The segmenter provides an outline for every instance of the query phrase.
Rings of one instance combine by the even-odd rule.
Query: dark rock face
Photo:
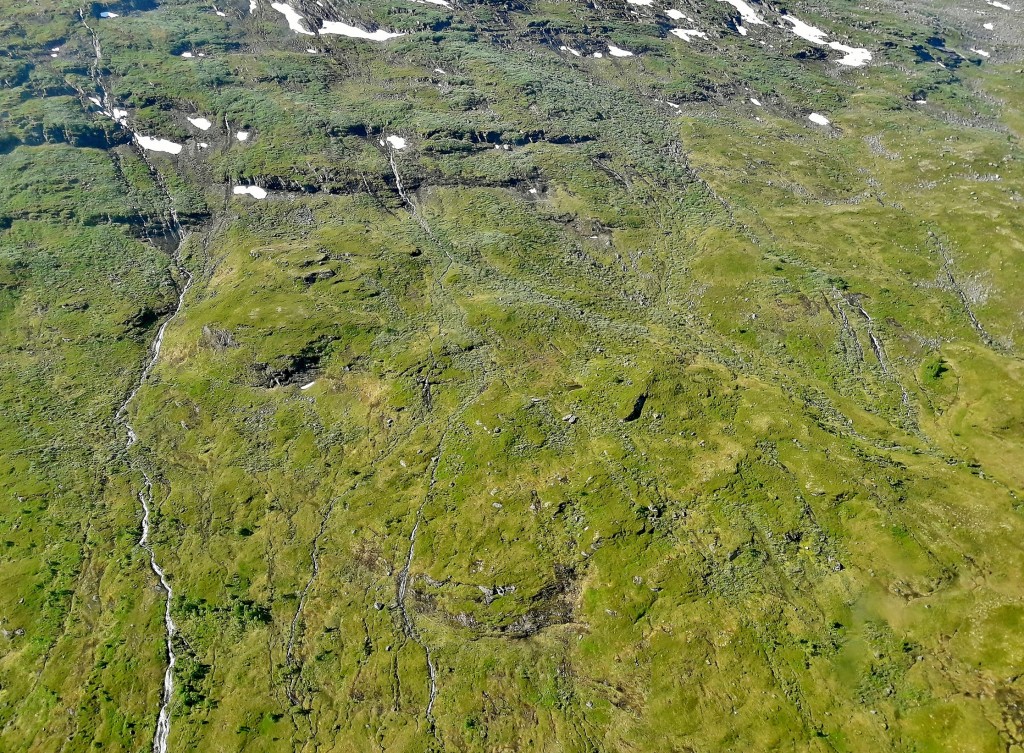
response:
[[[272,363],[258,363],[253,366],[257,385],[266,388],[271,388],[303,383],[311,380],[331,346],[338,338],[330,336],[324,336],[311,343],[297,354],[281,356]]]

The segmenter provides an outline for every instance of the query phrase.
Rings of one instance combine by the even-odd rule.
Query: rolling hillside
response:
[[[0,751],[93,751],[707,753],[760,751],[993,753],[1024,750],[1024,25],[1022,0],[748,0],[283,0],[74,2],[0,0]]]

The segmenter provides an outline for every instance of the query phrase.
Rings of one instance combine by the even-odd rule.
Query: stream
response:
[[[164,571],[157,559],[155,551],[150,541],[151,525],[151,512],[153,501],[153,482],[149,474],[143,469],[139,468],[145,481],[138,495],[142,510],[141,535],[138,543],[149,555],[150,566],[165,596],[164,617],[167,664],[164,676],[161,703],[153,745],[153,753],[166,753],[170,727],[170,705],[173,689],[173,672],[176,662],[173,640],[177,629],[172,617],[171,608],[173,593]],[[115,421],[122,423],[127,433],[126,449],[131,449],[139,439],[128,417],[128,409],[137,396],[158,361],[167,328],[180,312],[193,280],[192,275],[180,264],[180,253],[185,240],[176,216],[172,213],[175,232],[181,240],[173,256],[175,268],[185,280],[185,284],[181,289],[175,306],[171,313],[160,326],[150,347],[147,361],[134,388],[119,408],[115,416]]]
[[[165,596],[164,619],[167,662],[163,682],[160,708],[153,743],[153,753],[166,753],[170,727],[170,707],[173,691],[173,673],[177,658],[174,649],[173,640],[177,630],[171,614],[173,592],[165,573],[159,563],[150,540],[153,499],[153,480],[146,470],[129,459],[129,464],[139,470],[145,480],[138,496],[142,511],[141,532],[138,545],[147,552],[151,568]],[[146,163],[169,203],[170,229],[178,242],[172,255],[172,262],[178,275],[185,283],[180,290],[175,306],[160,326],[148,350],[148,357],[135,386],[115,413],[115,424],[123,424],[127,435],[126,450],[130,450],[139,439],[128,417],[128,410],[158,362],[167,328],[180,312],[193,281],[192,274],[181,264],[181,254],[186,238],[170,195],[166,190],[158,172],[141,147],[137,147],[141,158]],[[105,86],[101,75],[103,56],[100,40],[96,32],[87,22],[83,10],[78,10],[82,25],[88,30],[93,44],[94,58],[91,74],[105,112],[125,128],[124,123],[114,115],[113,102]]]

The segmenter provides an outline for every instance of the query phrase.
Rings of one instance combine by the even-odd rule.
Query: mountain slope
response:
[[[1021,64],[1024,5],[929,2],[442,3],[70,4],[1,2],[0,369],[4,547],[0,552],[0,750],[423,751],[1012,750],[1022,744],[1022,490],[1024,403],[1019,284],[1024,263]]]

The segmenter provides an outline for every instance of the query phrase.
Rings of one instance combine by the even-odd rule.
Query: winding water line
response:
[[[153,749],[154,753],[166,753],[167,745],[170,729],[170,706],[173,690],[173,671],[176,664],[176,656],[173,645],[173,639],[176,632],[176,627],[171,615],[172,590],[166,578],[164,570],[158,564],[154,550],[149,542],[150,525],[149,521],[152,498],[152,484],[149,476],[144,471],[145,485],[138,495],[143,509],[142,534],[138,544],[149,553],[151,570],[156,574],[161,587],[165,593],[164,621],[166,630],[165,636],[168,660],[164,676],[161,703],[154,740]]]
[[[429,695],[424,717],[431,733],[437,738],[436,721],[433,714],[438,692],[438,675],[433,651],[419,633],[406,605],[412,565],[414,560],[416,543],[421,525],[425,522],[424,511],[428,503],[432,500],[438,477],[439,470],[449,434],[452,430],[454,422],[483,391],[483,386],[470,398],[451,416],[438,444],[437,454],[431,458],[430,478],[423,498],[417,509],[413,527],[408,538],[409,545],[404,566],[399,574],[396,591],[396,605],[402,621],[403,631],[407,638],[420,646],[424,651],[428,672],[428,687]]]
[[[173,673],[177,658],[173,643],[177,629],[171,614],[173,592],[163,569],[158,562],[155,551],[150,541],[151,525],[150,517],[153,500],[153,482],[146,470],[140,469],[144,479],[144,484],[138,495],[143,514],[141,534],[138,545],[148,553],[151,567],[165,596],[164,617],[167,664],[164,676],[160,709],[153,744],[153,753],[166,753],[170,727],[170,707],[173,691]],[[175,308],[160,326],[149,350],[149,357],[134,388],[119,408],[114,419],[123,423],[127,434],[126,449],[131,449],[139,439],[127,416],[127,411],[151,373],[159,358],[167,328],[180,312],[193,280],[192,274],[180,263],[180,253],[185,241],[176,215],[172,212],[175,229],[181,239],[174,253],[174,264],[179,274],[184,277],[185,283],[180,291]]]
[[[404,568],[400,572],[397,590],[397,604],[403,623],[403,628],[407,637],[420,645],[424,650],[429,676],[429,700],[424,714],[430,728],[433,732],[435,721],[432,714],[437,695],[437,674],[430,647],[421,639],[407,610],[406,603],[406,596],[415,550],[416,539],[423,519],[423,511],[430,498],[435,481],[440,458],[440,454],[432,459],[433,465],[432,474],[428,490],[417,511],[414,525],[409,537],[409,547]]]
[[[160,708],[152,747],[153,753],[166,753],[170,729],[170,707],[173,691],[173,672],[177,659],[172,642],[177,630],[171,614],[173,592],[150,541],[151,524],[150,520],[153,497],[153,481],[144,469],[138,468],[144,477],[144,484],[138,495],[143,514],[141,525],[142,529],[138,545],[148,553],[151,567],[165,596],[164,617],[167,664],[164,675]],[[158,361],[167,328],[180,312],[193,280],[191,273],[181,264],[181,252],[186,239],[173,204],[170,208],[171,228],[179,242],[173,254],[173,263],[178,273],[185,281],[172,312],[160,326],[149,350],[149,356],[135,386],[115,413],[115,423],[122,422],[127,435],[126,450],[130,450],[139,439],[127,416],[128,408],[135,399]],[[80,9],[79,14],[83,25],[89,31],[93,44],[95,56],[92,68],[92,78],[102,97],[102,106],[112,112],[112,103],[101,78],[102,50],[98,35],[86,21],[84,14]],[[140,156],[156,175],[156,170],[140,149]]]

